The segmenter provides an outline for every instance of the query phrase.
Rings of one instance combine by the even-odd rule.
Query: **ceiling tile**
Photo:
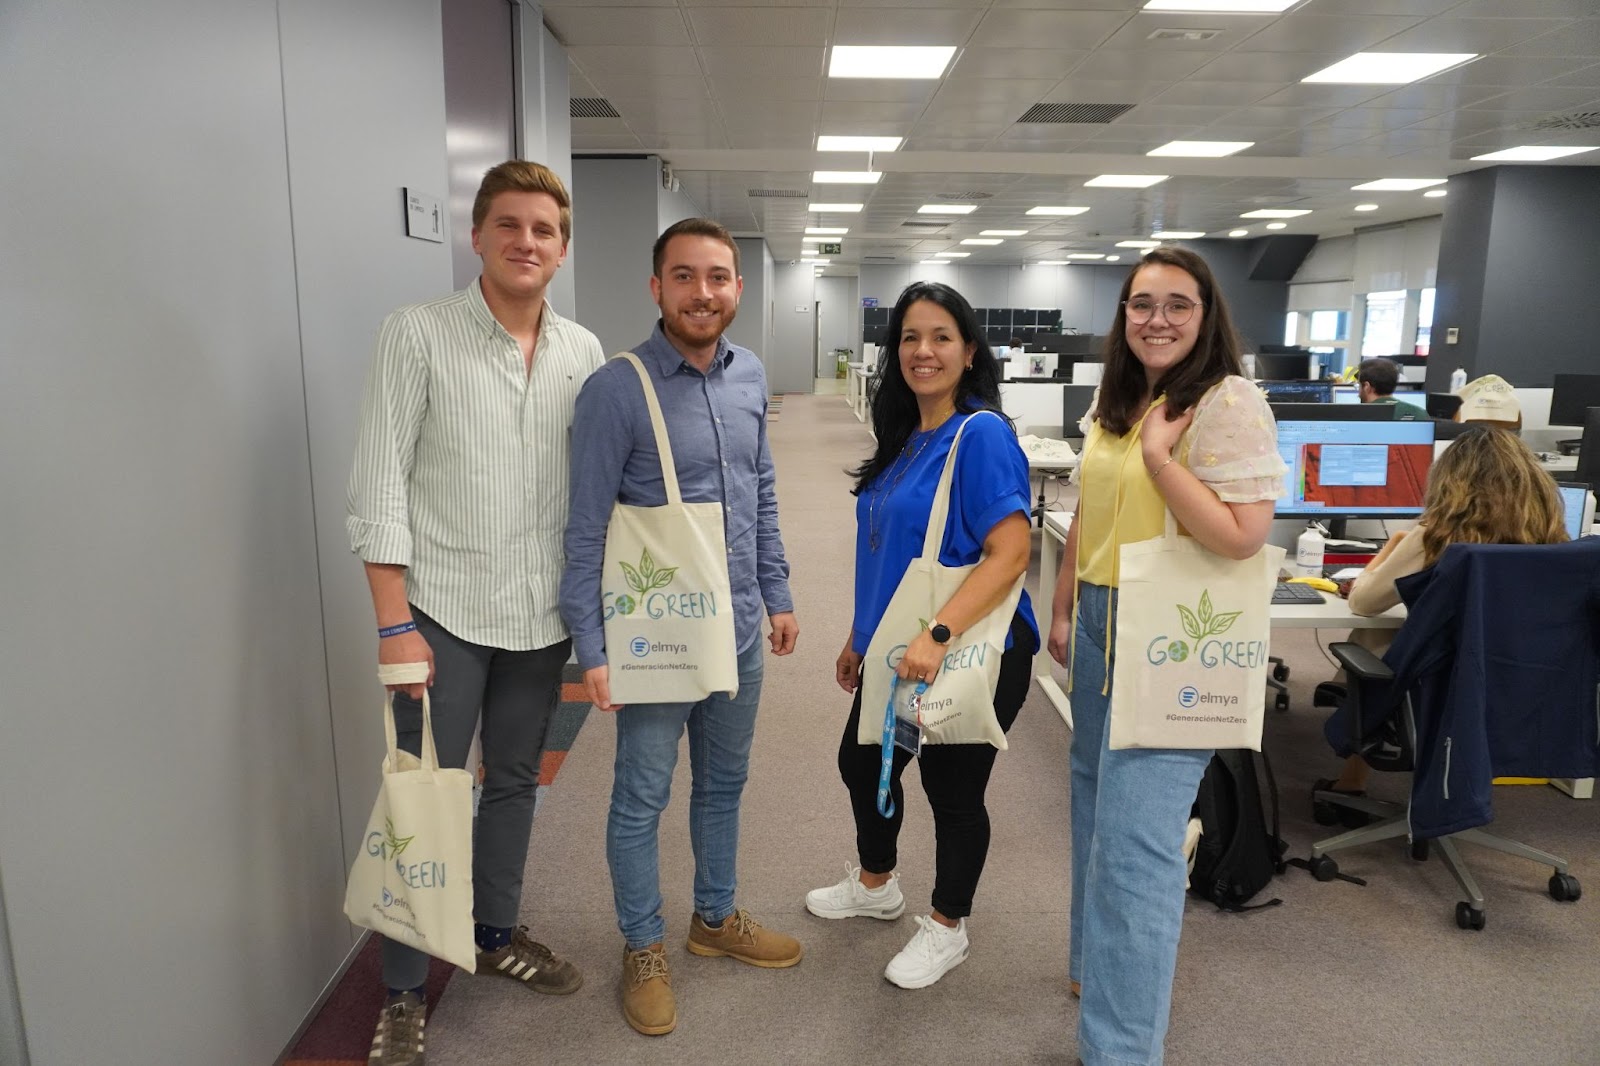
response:
[[[1251,51],[1280,52],[1311,52],[1329,50],[1351,53],[1365,50],[1375,44],[1416,25],[1421,20],[1416,16],[1330,16],[1309,14],[1292,14],[1277,20],[1265,29],[1249,38],[1244,47]],[[1313,3],[1302,9],[1312,13],[1319,10],[1319,4]]]
[[[1356,86],[1295,83],[1255,102],[1262,106],[1302,106],[1345,107],[1362,105],[1373,99],[1388,94],[1392,87],[1366,85]]]
[[[855,125],[888,123],[891,136],[898,126],[913,122],[926,106],[919,102],[910,103],[890,102],[851,102],[825,101],[822,105],[821,121],[832,129],[838,125]]]
[[[1257,82],[1195,82],[1177,84],[1155,96],[1148,102],[1157,104],[1206,105],[1237,107],[1268,102],[1262,98],[1272,91],[1270,86]],[[1285,101],[1297,104],[1306,101]]]
[[[1564,86],[1600,87],[1600,63],[1583,67],[1544,82],[1541,87]]]
[[[1428,16],[1439,14],[1456,6],[1462,0],[1315,0],[1315,11],[1321,15],[1405,15]],[[1490,0],[1496,3],[1504,3],[1506,0]]]
[[[1333,108],[1253,106],[1236,110],[1219,117],[1218,125],[1241,126],[1279,127],[1290,129],[1306,126],[1337,114],[1339,109]]]
[[[1221,50],[1182,51],[1159,55],[1159,61],[1148,51],[1104,48],[1097,51],[1071,72],[1073,80],[1092,79],[1123,80],[1133,76],[1157,76],[1169,82],[1179,81],[1222,56]]]
[[[652,137],[641,133],[640,138],[646,148],[653,149],[721,149],[731,147],[721,129],[706,128],[696,131],[686,131],[682,130],[665,132]]]
[[[574,129],[572,135],[572,147],[574,151],[605,150],[636,150],[642,147],[641,142],[632,134],[625,131],[619,132],[603,132],[587,133]]]
[[[979,151],[988,147],[993,138],[980,136],[968,138],[949,136],[934,133],[924,137],[913,137],[906,142],[906,150],[915,151]]]
[[[604,85],[603,71],[627,71],[636,75],[671,76],[679,77],[698,73],[700,68],[694,49],[686,47],[658,47],[593,45],[568,48],[569,56],[593,83]]]
[[[1061,82],[1043,98],[1043,102],[1100,103],[1104,104],[1123,103],[1140,104],[1172,87],[1172,82],[1158,81],[1087,80],[1074,77]]]
[[[686,46],[692,43],[680,11],[665,7],[655,8],[587,7],[547,8],[545,12],[545,23],[562,43],[569,47],[591,45],[611,45]]]
[[[776,126],[805,127],[806,132],[812,131],[822,104],[816,101],[761,101],[721,97],[717,105],[725,122],[748,126],[766,123]],[[814,148],[814,139],[795,147]]]
[[[992,10],[985,17],[970,41],[973,46],[1021,49],[1044,48],[1068,48],[1091,49],[1105,40],[1130,18],[1122,11],[1056,11],[1028,10],[1012,11]]]
[[[1059,78],[1065,76],[1091,55],[1087,50],[985,48],[979,47],[968,47],[961,52],[946,80],[969,80],[977,78]]]
[[[690,76],[643,75],[627,72],[595,71],[593,81],[597,94],[604,97],[637,98],[654,97],[673,100],[710,100],[710,93],[707,84],[696,69]],[[580,95],[574,87],[571,93],[575,97]]]
[[[709,76],[772,77],[823,77],[826,48],[816,47],[702,47],[699,52]]]
[[[726,47],[755,47],[781,41],[788,46],[826,46],[833,17],[832,11],[825,8],[810,7],[698,7],[689,9],[689,21],[697,42],[703,46]]]
[[[1592,18],[1568,24],[1555,31],[1542,35],[1506,49],[1500,54],[1511,57],[1585,57],[1592,58],[1600,54],[1600,18]],[[1600,11],[1600,7],[1591,5],[1591,11]]]
[[[931,99],[942,83],[934,81],[895,79],[820,79],[822,99],[839,101],[886,102],[925,102]]]
[[[1169,126],[1187,129],[1196,129],[1217,120],[1230,113],[1230,108],[1216,105],[1200,106],[1142,104],[1116,119],[1114,125],[1119,128],[1133,126]]]
[[[1058,79],[986,79],[947,85],[938,91],[933,100],[935,106],[945,105],[954,100],[962,100],[985,103],[1001,103],[1024,110],[1040,100],[1043,95],[1058,84]]]
[[[1424,82],[1411,85],[1369,100],[1362,106],[1425,109],[1445,111],[1463,107],[1473,102],[1510,91],[1511,86],[1493,86]]]
[[[1538,87],[1514,90],[1505,94],[1492,96],[1466,106],[1465,110],[1485,110],[1508,111],[1516,110],[1539,111],[1600,110],[1600,88],[1590,87]]]
[[[718,101],[820,101],[823,96],[823,78],[769,78],[716,75],[710,79],[712,91]]]
[[[1121,50],[1143,50],[1151,63],[1164,63],[1168,58],[1186,51],[1223,52],[1239,45],[1276,20],[1279,16],[1226,16],[1172,13],[1140,14],[1128,21],[1114,34],[1103,42],[1103,47]],[[1198,30],[1217,31],[1215,36],[1196,41],[1170,39],[1152,40],[1150,36],[1162,30]]]
[[[657,128],[680,128],[687,124],[715,121],[719,118],[717,106],[708,99],[702,102],[664,99],[657,97],[637,98],[608,98],[623,120],[636,129],[642,125]]]
[[[1382,41],[1380,46],[1372,50],[1387,52],[1469,52],[1487,55],[1561,27],[1565,20],[1528,18],[1458,18],[1452,13],[1435,17]]]
[[[1523,57],[1487,56],[1429,78],[1429,83],[1468,85],[1531,85],[1577,70],[1589,64],[1589,59],[1573,57]]]
[[[940,9],[941,5],[918,10],[913,17],[902,11],[860,8],[839,11],[833,28],[832,43],[839,45],[859,45],[960,46],[967,42],[982,17],[981,11],[954,9]]]
[[[1450,10],[1453,17],[1504,17],[1509,13],[1528,18],[1549,18],[1595,16],[1595,0],[1515,0],[1514,5],[1508,8],[1507,0],[1469,0],[1459,7]]]
[[[1393,108],[1351,108],[1332,116],[1328,121],[1328,125],[1334,128],[1345,128],[1365,130],[1373,135],[1383,132],[1395,130],[1436,117],[1441,113],[1435,111]]]

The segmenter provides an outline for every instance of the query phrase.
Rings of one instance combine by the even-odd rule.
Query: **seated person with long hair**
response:
[[[1402,602],[1395,581],[1432,566],[1451,543],[1546,544],[1567,541],[1562,504],[1553,478],[1540,465],[1534,453],[1513,432],[1496,426],[1475,424],[1452,442],[1431,468],[1423,509],[1415,530],[1394,533],[1353,584],[1347,601],[1353,615],[1376,616]],[[1313,788],[1362,795],[1371,769],[1359,754],[1351,754],[1337,780],[1318,780]],[[1357,629],[1348,638],[1381,656],[1391,645],[1395,630]]]

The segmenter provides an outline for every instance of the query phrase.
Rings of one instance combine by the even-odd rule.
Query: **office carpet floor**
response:
[[[881,969],[912,933],[912,915],[927,912],[933,860],[932,819],[909,770],[900,870],[909,912],[896,922],[818,920],[802,908],[805,890],[838,880],[853,855],[853,827],[833,759],[849,700],[832,683],[832,665],[850,627],[853,527],[845,468],[861,459],[870,439],[839,396],[791,396],[771,435],[802,638],[794,656],[769,660],[742,826],[739,900],[761,920],[800,936],[808,953],[799,967],[774,972],[686,954],[692,868],[687,829],[688,759],[680,760],[674,802],[663,820],[661,869],[680,1027],[666,1038],[639,1037],[621,1021],[617,985],[622,962],[603,850],[615,728],[594,714],[538,814],[524,898],[524,917],[539,936],[584,969],[586,986],[570,998],[538,997],[504,980],[460,976],[445,989],[428,1027],[431,1066],[521,1066],[526,1063],[811,1063],[876,1058],[927,1063],[1075,1063],[1076,1003],[1066,990],[1068,899],[1068,730],[1034,688],[996,765],[988,797],[994,838],[970,929],[972,956],[932,988],[908,993],[884,982]],[[1496,789],[1497,829],[1567,857],[1591,895],[1575,904],[1557,904],[1544,893],[1548,868],[1464,846],[1488,897],[1488,928],[1464,933],[1452,921],[1457,887],[1440,862],[1413,863],[1401,843],[1370,846],[1341,859],[1342,868],[1369,884],[1321,883],[1293,868],[1263,894],[1284,904],[1242,915],[1188,902],[1166,1051],[1171,1064],[1600,1064],[1600,803],[1574,801],[1546,786]],[[1342,632],[1284,631],[1273,642],[1292,668],[1290,713],[1269,715],[1266,744],[1278,772],[1285,834],[1295,855],[1331,832],[1311,822],[1307,797],[1312,780],[1338,768],[1320,734],[1324,713],[1311,709],[1311,688],[1333,672],[1320,647]],[[370,1035],[373,1009],[343,1016],[362,1052]],[[1379,778],[1373,794],[1400,799],[1406,782]]]

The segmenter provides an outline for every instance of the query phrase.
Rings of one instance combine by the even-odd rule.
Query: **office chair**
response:
[[[1599,763],[1593,695],[1600,670],[1600,626],[1590,582],[1600,575],[1600,538],[1558,545],[1453,545],[1432,569],[1399,581],[1401,593],[1412,611],[1385,660],[1353,642],[1329,645],[1349,679],[1342,723],[1351,749],[1359,751],[1374,770],[1413,773],[1410,801],[1402,805],[1320,789],[1313,794],[1313,815],[1319,824],[1332,825],[1358,811],[1377,820],[1312,845],[1308,868],[1321,882],[1341,877],[1334,852],[1377,841],[1409,837],[1412,858],[1426,860],[1433,842],[1466,898],[1455,905],[1455,920],[1462,929],[1482,930],[1486,922],[1484,895],[1456,845],[1464,841],[1551,866],[1547,893],[1558,902],[1576,902],[1582,887],[1561,857],[1477,828],[1490,822],[1489,797],[1491,776],[1591,776]],[[1461,754],[1452,772],[1452,742]]]

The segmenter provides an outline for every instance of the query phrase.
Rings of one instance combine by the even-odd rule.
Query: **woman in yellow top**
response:
[[[1211,751],[1142,749],[1110,750],[1107,745],[1119,547],[1161,535],[1169,508],[1182,530],[1214,553],[1241,560],[1256,554],[1267,538],[1285,467],[1276,449],[1276,428],[1264,396],[1242,373],[1239,345],[1226,304],[1205,261],[1185,248],[1161,247],[1146,255],[1125,281],[1107,348],[1102,385],[1089,416],[1079,473],[1080,495],[1054,597],[1048,650],[1056,661],[1069,666],[1075,730],[1071,748],[1072,872],[1070,977],[1074,993],[1081,991],[1078,1053],[1085,1064],[1161,1064],[1187,880],[1182,846],[1192,804]]]

